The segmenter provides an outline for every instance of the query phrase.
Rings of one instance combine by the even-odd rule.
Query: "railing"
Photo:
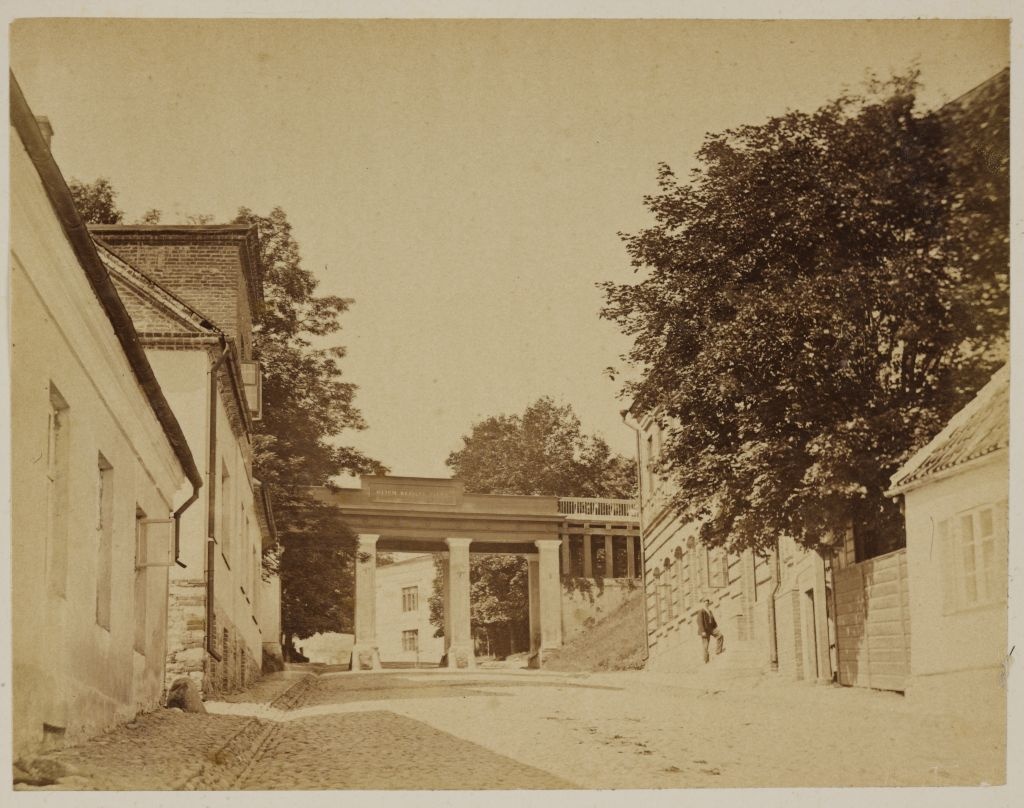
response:
[[[639,520],[639,510],[637,501],[624,499],[564,497],[559,499],[558,504],[559,513],[568,516],[599,516],[623,518],[633,520]]]

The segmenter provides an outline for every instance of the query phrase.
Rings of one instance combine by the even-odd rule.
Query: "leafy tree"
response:
[[[794,112],[706,137],[688,181],[680,181],[666,164],[659,167],[659,193],[645,199],[655,224],[623,239],[640,280],[633,284],[605,284],[604,314],[635,339],[626,359],[640,370],[640,378],[623,389],[638,411],[657,414],[668,430],[658,469],[674,483],[673,507],[685,520],[701,520],[701,539],[709,545],[766,550],[784,533],[811,547],[852,525],[865,556],[893,549],[902,543],[902,520],[883,493],[892,472],[930,438],[1006,358],[1008,297],[1008,76],[1002,75],[960,101],[933,112],[915,107],[916,74],[869,84],[861,94],[845,94],[812,113]]]
[[[353,626],[356,541],[354,536],[332,507],[311,502],[306,498],[286,490],[283,496],[275,498],[275,517],[281,529],[282,549],[276,566],[282,582],[282,631],[289,639],[293,637],[305,638],[317,633],[353,631]]]
[[[446,463],[472,493],[613,497],[635,496],[635,470],[632,462],[612,452],[602,437],[584,435],[579,419],[568,404],[560,406],[548,397],[541,397],[521,414],[493,416],[473,425],[470,434],[463,437],[463,448],[451,453]],[[528,643],[528,606],[527,567],[525,560],[515,556],[471,556],[471,623],[475,633],[484,632],[498,648],[525,647]],[[439,630],[443,630],[442,580],[438,574],[430,601],[431,621]]]
[[[68,184],[75,206],[85,222],[96,224],[117,224],[122,222],[124,214],[116,205],[116,193],[107,178],[99,178],[91,183],[84,183],[76,179],[71,179]]]
[[[340,330],[339,318],[353,301],[336,296],[316,296],[317,279],[304,267],[285,212],[279,207],[262,217],[243,207],[234,221],[259,226],[265,304],[255,328],[254,352],[263,369],[264,414],[254,440],[256,477],[270,485],[283,543],[279,565],[282,583],[282,618],[285,635],[308,636],[313,633],[351,629],[355,538],[337,518],[333,510],[311,501],[304,487],[330,485],[331,478],[342,473],[382,473],[385,467],[354,449],[338,444],[336,438],[346,430],[366,428],[353,402],[356,386],[343,380],[339,362],[346,354],[341,346],[315,347],[310,339],[331,336]]]
[[[446,462],[455,476],[465,482],[467,491],[477,493],[611,497],[630,497],[635,492],[635,470],[632,462],[621,456],[613,454],[602,437],[583,435],[580,422],[570,405],[558,405],[549,397],[541,397],[521,414],[493,416],[473,425],[470,435],[463,437],[463,448],[451,453]]]
[[[140,224],[159,224],[163,213],[158,209],[152,208],[145,212],[138,222]]]

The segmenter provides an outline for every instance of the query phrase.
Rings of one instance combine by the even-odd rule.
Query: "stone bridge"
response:
[[[359,536],[355,581],[355,644],[353,650],[353,670],[380,668],[374,612],[376,551],[441,552],[447,555],[443,584],[444,598],[445,649],[449,668],[471,668],[475,666],[470,623],[470,554],[522,554],[528,561],[531,667],[541,667],[545,656],[562,645],[561,573],[571,574],[573,562],[568,537],[583,536],[585,559],[583,566],[590,573],[591,539],[603,535],[606,570],[610,577],[614,569],[613,537],[625,537],[628,572],[635,574],[635,541],[639,534],[639,521],[634,502],[622,500],[479,494],[465,493],[463,482],[452,479],[366,475],[358,489],[313,489],[315,498],[340,510],[344,522]]]

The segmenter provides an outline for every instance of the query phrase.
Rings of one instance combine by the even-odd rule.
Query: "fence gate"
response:
[[[844,685],[903,691],[910,668],[910,621],[906,550],[900,550],[835,571],[835,587],[838,635],[839,682]]]

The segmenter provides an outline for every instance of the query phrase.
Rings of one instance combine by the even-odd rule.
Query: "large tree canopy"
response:
[[[655,224],[624,239],[640,282],[605,286],[605,317],[617,322],[635,341],[626,359],[641,370],[640,379],[624,388],[636,411],[655,414],[667,427],[659,468],[674,484],[673,506],[684,519],[702,520],[701,538],[710,545],[767,550],[784,533],[810,547],[852,523],[871,553],[895,547],[902,533],[894,507],[883,496],[889,475],[918,447],[930,438],[1005,357],[1008,302],[1008,81],[1004,75],[955,104],[931,112],[915,108],[916,76],[872,83],[861,95],[846,94],[812,113],[795,112],[707,137],[686,182],[661,165],[658,194],[645,199]]]
[[[257,225],[259,231],[265,304],[255,327],[254,352],[263,370],[264,415],[255,435],[255,473],[262,482],[269,483],[283,545],[278,568],[282,579],[282,624],[285,635],[304,637],[317,632],[345,631],[351,628],[355,538],[330,509],[315,505],[306,494],[306,486],[328,485],[332,477],[342,473],[380,473],[385,468],[356,450],[336,443],[343,431],[366,427],[353,402],[356,387],[343,379],[339,363],[346,353],[341,346],[315,347],[311,339],[331,336],[341,329],[339,318],[352,302],[340,297],[316,295],[318,280],[302,266],[300,252],[285,212],[279,207],[262,217],[243,207],[234,221]]]
[[[635,496],[636,478],[634,462],[613,453],[602,437],[585,435],[580,422],[570,405],[559,405],[547,397],[542,397],[520,414],[493,416],[473,425],[469,435],[463,437],[463,448],[451,453],[446,462],[455,477],[464,482],[468,493],[609,497],[614,498]],[[526,561],[518,556],[471,556],[471,623],[475,632],[485,632],[500,650],[512,645],[523,649],[528,641],[528,602]],[[430,603],[432,623],[440,629],[444,623],[439,574]]]

